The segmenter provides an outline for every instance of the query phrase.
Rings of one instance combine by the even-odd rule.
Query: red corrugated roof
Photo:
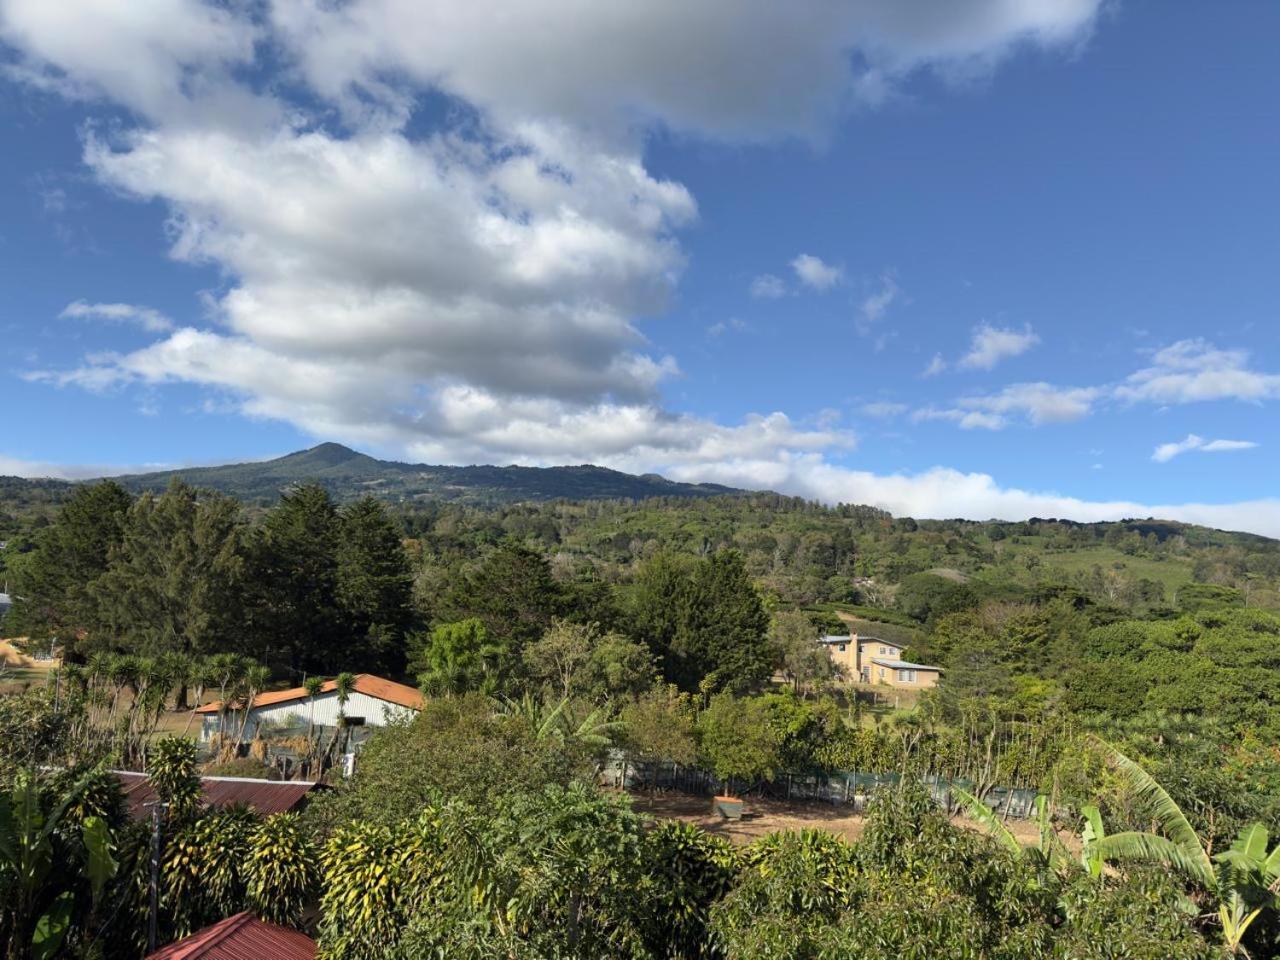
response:
[[[263,815],[289,811],[297,808],[317,785],[309,782],[272,781],[246,778],[218,777],[201,777],[201,784],[205,802],[214,807],[226,807],[244,804]],[[120,783],[129,815],[136,820],[149,816],[149,804],[155,803],[156,795],[146,774],[126,771],[113,771]]]
[[[423,704],[423,695],[418,689],[373,675],[361,674],[355,677],[355,690],[366,695],[408,708],[419,710]],[[304,687],[296,687],[285,690],[262,693],[255,697],[253,703],[254,708],[307,699],[308,695]],[[206,714],[219,712],[220,701],[198,707],[196,712]],[[328,680],[320,688],[321,694],[336,691],[336,681]]]
[[[150,954],[145,960],[314,960],[317,949],[315,942],[299,932],[258,919],[248,912],[237,914]]]

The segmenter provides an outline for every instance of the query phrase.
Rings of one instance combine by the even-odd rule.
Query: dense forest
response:
[[[3,633],[59,643],[66,660],[56,687],[0,697],[11,736],[0,749],[0,786],[53,815],[67,797],[81,819],[56,842],[90,874],[93,845],[76,831],[109,830],[121,878],[146,859],[94,772],[104,760],[160,770],[184,817],[173,837],[163,924],[172,936],[246,906],[292,922],[318,902],[322,950],[332,957],[1139,957],[1276,956],[1280,935],[1274,889],[1280,858],[1267,839],[1280,831],[1280,543],[1150,519],[1122,523],[913,521],[861,506],[826,507],[774,494],[500,504],[340,502],[320,485],[301,485],[265,508],[173,481],[163,492],[135,495],[114,482],[78,486],[52,510],[36,497],[8,509],[3,571],[15,600]],[[186,711],[212,690],[220,700],[355,671],[407,679],[430,695],[419,718],[373,735],[356,774],[296,820],[263,820],[190,810],[181,797],[196,762],[181,743],[153,738],[161,714]],[[780,834],[739,850],[678,824],[655,825],[594,784],[610,750],[647,772],[672,764],[704,770],[727,789],[763,792],[790,775],[890,774],[899,786],[880,795],[857,843],[817,833]],[[897,708],[842,681],[815,638],[852,628],[902,639],[912,658],[945,668],[940,686]],[[94,911],[144,909],[124,881],[84,882],[65,942],[128,957],[135,941],[93,936]],[[1004,786],[1043,796],[1041,844],[1025,847],[983,802]],[[915,782],[965,783],[952,799],[989,827],[989,838],[955,827]],[[3,921],[25,937],[40,916],[34,900]],[[399,865],[385,892],[369,899],[372,880],[387,862]],[[85,772],[87,782],[41,774],[48,769]],[[59,892],[45,883],[33,896],[47,907]],[[221,762],[246,763],[239,739]],[[221,865],[195,851],[226,849]]]

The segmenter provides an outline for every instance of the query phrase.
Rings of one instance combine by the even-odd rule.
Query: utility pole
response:
[[[150,849],[149,880],[148,954],[157,950],[159,902],[160,871],[162,855],[162,828],[164,816],[168,808],[168,803],[157,802],[151,805],[152,831]]]

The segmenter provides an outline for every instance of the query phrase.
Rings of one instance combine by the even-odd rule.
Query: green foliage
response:
[[[200,494],[176,478],[162,495],[144,494],[129,507],[121,542],[113,549],[108,570],[93,586],[100,621],[114,644],[119,644],[136,653],[151,656],[169,652],[205,654],[232,647],[239,639],[242,621],[236,611],[244,568],[238,503],[220,495]]]
[[[975,602],[974,592],[963,583],[951,578],[929,573],[918,573],[904,578],[899,585],[894,600],[896,609],[918,622],[923,623],[966,608]]]
[[[256,913],[265,919],[281,924],[294,925],[300,923],[303,912],[318,891],[319,871],[319,854],[296,814],[282,813],[265,818],[251,835],[245,863],[248,899]]]
[[[675,686],[657,684],[649,691],[624,706],[621,715],[624,743],[631,756],[638,760],[651,763],[671,762],[691,766],[698,758],[696,727],[696,709],[692,695],[680,693]]]
[[[496,693],[498,684],[498,658],[502,649],[491,641],[482,620],[471,618],[460,622],[440,624],[418,642],[418,647],[410,662],[424,691],[436,695],[458,694],[473,691],[489,694]]]
[[[148,765],[148,778],[159,801],[168,805],[168,817],[174,823],[186,823],[193,819],[202,801],[200,780],[196,770],[196,744],[190,739],[179,737],[167,737],[157,741],[153,746]]]
[[[662,554],[647,562],[639,571],[633,598],[633,628],[635,636],[645,642],[658,658],[666,679],[687,691],[708,687],[743,692],[759,689],[772,673],[776,653],[768,637],[769,618],[760,597],[748,576],[741,553],[725,550],[691,562]]]
[[[1179,609],[1187,613],[1196,613],[1206,610],[1212,610],[1230,607],[1242,607],[1246,604],[1241,590],[1216,584],[1191,582],[1182,585],[1177,589],[1176,600]]]
[[[710,836],[696,826],[668,819],[644,834],[640,856],[646,873],[637,890],[646,895],[639,934],[653,957],[674,957],[696,960],[716,957],[717,953],[708,927],[711,910],[732,888],[739,857],[727,839]]]
[[[404,635],[409,626],[412,576],[408,558],[402,547],[402,532],[381,502],[371,497],[364,497],[342,510],[336,557],[336,599],[345,616],[356,649],[349,652],[346,663],[361,665],[362,671],[398,674],[405,668]]]
[[[323,487],[306,485],[285,493],[256,530],[251,544],[248,603],[254,622],[255,643],[282,651],[290,667],[300,672],[329,674],[350,664],[349,638],[337,608],[338,584],[337,552],[342,524],[336,507]]]
[[[652,656],[647,646],[616,633],[602,634],[594,624],[583,625],[557,619],[543,636],[525,649],[523,660],[530,679],[545,686],[557,696],[582,698],[595,703],[604,703],[646,690],[652,685],[656,672]]]
[[[780,752],[781,738],[771,721],[770,711],[763,700],[754,698],[738,698],[727,691],[716,695],[699,715],[697,723],[700,736],[700,751],[706,762],[720,780],[728,782],[731,794],[734,781],[749,783],[756,778],[771,778],[780,767],[782,757]]]
[[[549,565],[542,555],[516,542],[508,540],[501,543],[477,564],[454,581],[442,601],[444,615],[455,621],[477,619],[483,624],[487,637],[497,650],[497,667],[500,689],[519,676],[524,648],[539,639],[563,610],[565,601],[561,587],[552,577]]]
[[[545,784],[567,783],[591,770],[590,750],[579,744],[539,737],[524,715],[497,713],[488,698],[475,694],[454,698],[428,700],[417,717],[382,728],[365,744],[355,776],[310,804],[305,818],[326,831],[343,822],[359,819],[391,824],[411,817],[438,794],[482,804],[495,801],[521,789],[537,789]]]
[[[106,573],[111,555],[123,539],[130,499],[124,489],[112,480],[78,488],[62,507],[57,522],[45,527],[38,536],[35,552],[22,567],[20,579],[11,585],[17,599],[7,619],[9,630],[44,639],[55,637],[74,647],[90,647],[101,637],[102,627],[94,592],[95,583]]]

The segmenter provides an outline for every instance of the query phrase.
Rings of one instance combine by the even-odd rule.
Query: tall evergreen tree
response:
[[[474,617],[482,622],[490,640],[499,650],[499,671],[504,681],[520,673],[523,648],[541,637],[564,607],[564,592],[553,577],[547,560],[539,553],[515,541],[508,540],[501,543],[475,567],[454,583],[442,604],[450,620],[459,621]]]
[[[76,657],[112,640],[103,632],[93,585],[106,572],[112,551],[122,540],[131,498],[124,488],[111,480],[79,488],[63,507],[56,522],[40,531],[35,555],[21,566],[21,579],[11,586],[17,598],[10,625],[35,638],[61,640],[68,655]]]
[[[666,680],[688,690],[695,689],[701,674],[689,681],[698,666],[687,663],[675,647],[689,581],[696,562],[691,557],[663,552],[648,559],[639,569],[631,595],[630,616],[627,631],[636,639],[646,644],[658,660]]]
[[[412,577],[400,530],[380,501],[367,496],[342,511],[340,537],[337,554],[337,597],[351,629],[352,650],[347,665],[353,669],[401,674],[405,666],[404,636],[411,617]]]
[[[113,551],[109,570],[94,586],[101,617],[121,645],[131,652],[152,656],[170,653],[202,655],[225,651],[240,641],[244,625],[243,596],[244,559],[239,504],[220,494],[202,494],[176,478],[162,495],[145,493],[130,507],[122,541]]]
[[[331,674],[346,663],[348,628],[338,600],[338,547],[342,524],[337,510],[328,493],[321,486],[309,483],[285,494],[264,518],[251,549],[250,577],[252,634],[257,658],[274,666],[286,668],[299,676],[302,672]]]
[[[666,680],[689,692],[709,681],[711,688],[744,692],[760,688],[769,677],[777,657],[768,636],[769,618],[760,597],[748,575],[741,554],[730,549],[691,562],[671,557],[654,557],[641,572],[633,599],[636,635],[650,645],[660,659]]]

